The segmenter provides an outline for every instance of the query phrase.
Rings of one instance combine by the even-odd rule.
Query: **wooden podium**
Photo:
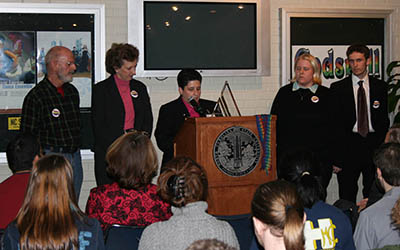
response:
[[[224,173],[217,165],[214,159],[214,148],[216,143],[220,141],[221,136],[238,127],[246,131],[250,130],[256,137],[252,136],[262,145],[259,136],[257,125],[256,116],[248,116],[244,117],[218,117],[188,118],[177,135],[174,142],[174,152],[175,156],[189,156],[205,168],[207,175],[209,185],[208,208],[208,213],[216,215],[233,215],[250,213],[250,207],[254,192],[259,185],[277,178],[276,169],[276,138],[275,134],[276,116],[271,116],[270,128],[269,147],[271,151],[271,165],[267,173],[261,165],[263,148],[259,148],[261,156],[259,161],[254,163],[255,168],[249,173],[239,176],[234,176]],[[240,139],[238,135],[239,140],[233,151],[240,151],[240,145],[246,145]],[[235,159],[241,157],[235,152],[236,156]],[[238,164],[243,164],[243,161]]]

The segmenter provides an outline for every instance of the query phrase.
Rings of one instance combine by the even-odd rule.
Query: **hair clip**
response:
[[[301,178],[302,177],[305,175],[309,175],[311,174],[307,171],[305,171],[301,174]]]
[[[174,175],[172,175],[168,180],[167,182],[168,190],[175,198],[180,199],[184,197],[185,195],[185,177]]]

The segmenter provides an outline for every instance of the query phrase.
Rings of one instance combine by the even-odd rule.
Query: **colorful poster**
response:
[[[349,45],[312,45],[314,46],[306,45],[293,45],[291,49],[291,77],[294,77],[294,62],[298,56],[304,53],[309,53],[316,57],[321,66],[321,77],[323,85],[329,87],[331,83],[343,79],[351,74],[351,70],[347,60],[346,51]],[[370,54],[371,62],[368,68],[369,75],[382,79],[383,78],[382,65],[382,46],[378,45],[367,45],[370,50]]]

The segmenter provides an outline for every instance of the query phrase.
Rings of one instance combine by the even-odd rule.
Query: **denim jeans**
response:
[[[83,180],[83,171],[81,157],[80,149],[73,153],[63,153],[53,152],[47,149],[44,149],[45,154],[48,155],[55,154],[62,155],[69,161],[71,165],[73,170],[73,174],[74,188],[77,200],[78,203],[82,184]]]

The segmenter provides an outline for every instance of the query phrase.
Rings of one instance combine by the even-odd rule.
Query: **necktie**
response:
[[[358,132],[361,136],[366,137],[368,133],[369,129],[368,120],[368,114],[366,97],[364,88],[363,87],[363,82],[362,80],[358,82],[359,86],[358,92],[357,95],[357,103],[358,101],[357,110],[357,121],[358,127],[357,125]]]

